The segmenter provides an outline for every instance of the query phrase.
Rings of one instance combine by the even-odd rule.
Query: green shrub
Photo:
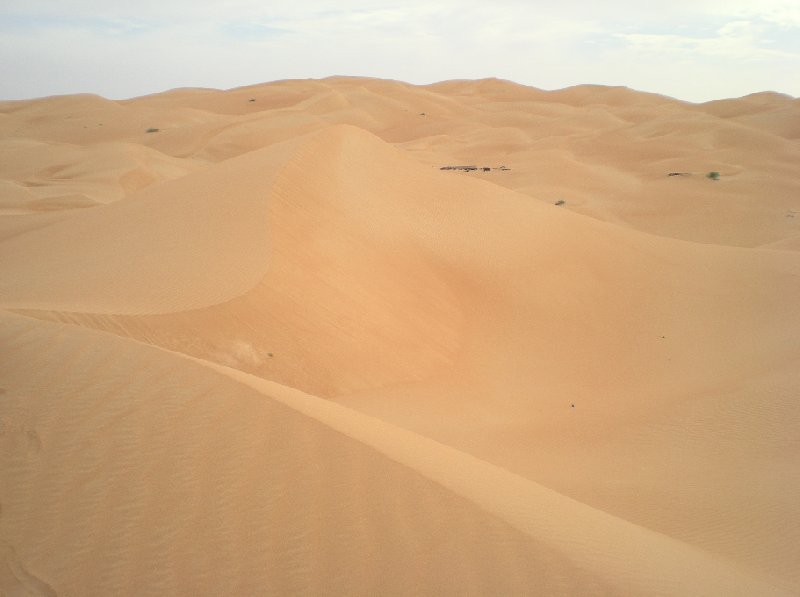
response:
[[[156,128],[148,128],[146,131],[146,133],[154,133],[159,132],[160,129]]]
[[[720,173],[716,171],[712,171],[707,173],[707,178],[714,180],[719,180],[720,176]]]

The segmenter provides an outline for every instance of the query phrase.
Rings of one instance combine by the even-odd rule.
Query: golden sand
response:
[[[795,595],[800,593],[800,341],[800,100],[769,93],[697,105],[617,87],[582,86],[549,92],[497,80],[451,81],[423,87],[373,79],[336,78],[272,83],[227,91],[184,89],[119,102],[88,95],[0,102],[0,595]]]

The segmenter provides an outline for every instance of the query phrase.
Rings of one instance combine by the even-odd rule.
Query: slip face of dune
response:
[[[183,89],[119,102],[87,95],[0,103],[0,584],[3,594],[76,595],[143,594],[775,595],[800,592],[800,521],[796,398],[800,384],[800,294],[797,99],[770,93],[696,105],[622,88],[583,86],[549,92],[498,80],[451,81],[418,87],[394,81],[335,78],[271,83],[232,90]]]

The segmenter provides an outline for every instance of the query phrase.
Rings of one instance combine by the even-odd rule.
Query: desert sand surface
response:
[[[580,86],[550,92],[501,80],[449,81],[421,87],[382,79],[338,78],[277,82],[230,90],[182,89],[118,102],[87,94],[0,103],[0,595],[799,595],[800,583],[800,100],[771,92],[698,105],[618,87]]]

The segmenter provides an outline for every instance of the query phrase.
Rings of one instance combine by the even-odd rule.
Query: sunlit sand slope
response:
[[[623,593],[762,595],[783,594],[766,580],[742,572],[713,556],[591,509],[513,475],[425,439],[295,391],[229,370],[222,373],[145,346],[95,332],[6,316],[2,318],[2,342],[15,356],[3,361],[3,484],[0,493],[4,569],[2,589],[10,594],[351,594],[619,594]]]

